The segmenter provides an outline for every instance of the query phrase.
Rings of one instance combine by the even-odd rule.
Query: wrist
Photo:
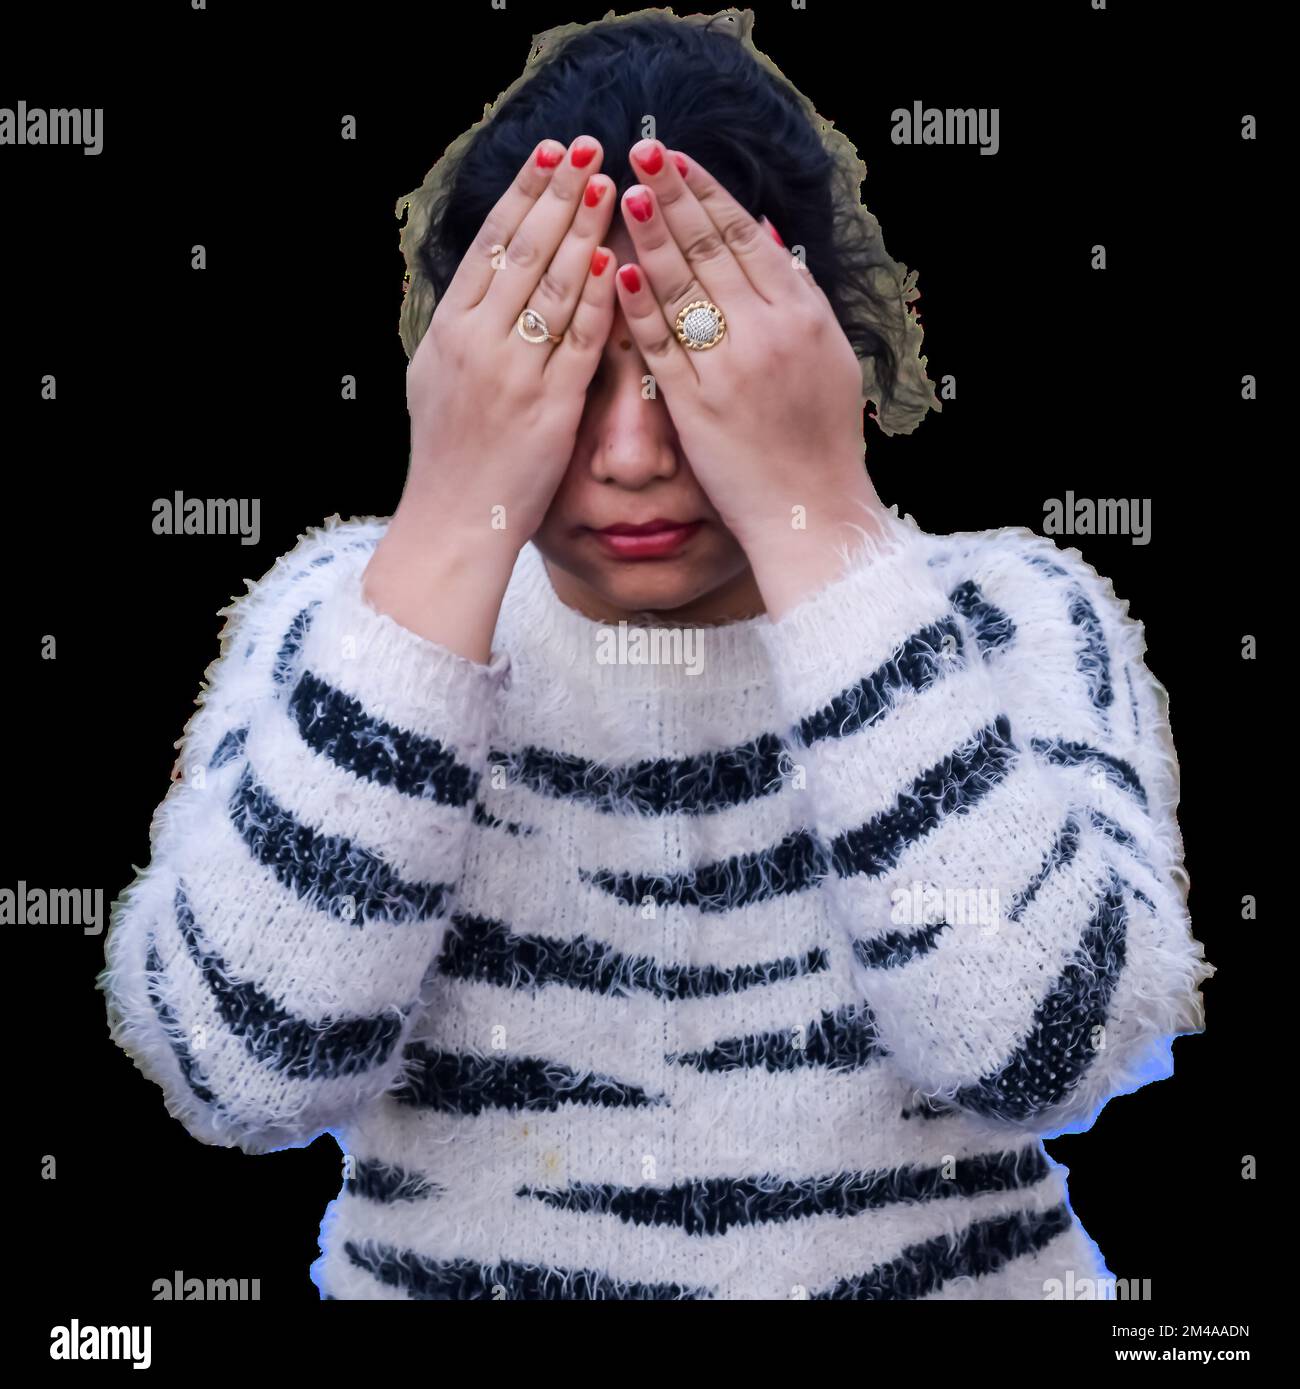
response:
[[[838,493],[833,498],[801,504],[790,516],[770,516],[764,525],[753,521],[737,532],[772,621],[777,621],[802,599],[832,583],[844,573],[860,550],[883,542],[896,518],[886,511],[868,482],[865,489]]]
[[[375,576],[403,576],[411,585],[474,578],[486,587],[504,589],[514,569],[520,547],[510,535],[480,524],[471,526],[446,517],[431,521],[426,513],[399,506],[377,544],[367,572]]]
[[[472,541],[454,529],[398,526],[395,517],[371,556],[362,577],[362,594],[367,604],[422,637],[484,665],[491,662],[491,644],[500,609],[518,553],[503,536],[477,537]]]

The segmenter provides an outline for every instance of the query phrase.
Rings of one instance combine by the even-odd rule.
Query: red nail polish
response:
[[[574,166],[580,168],[585,167],[594,157],[596,153],[596,146],[584,144],[573,148],[571,155],[571,160]]]
[[[600,276],[608,263],[609,257],[609,252],[598,247],[593,253],[591,264],[591,273],[595,276]]]
[[[648,174],[655,174],[662,168],[663,160],[661,147],[656,144],[650,144],[635,156],[638,163]]]
[[[687,177],[688,171],[688,165],[685,157],[678,153],[674,152],[673,158],[679,172],[683,178]]]
[[[767,221],[768,228],[772,236],[778,245],[784,248],[785,244],[774,226],[770,221]]]
[[[604,185],[593,180],[589,181],[584,193],[584,202],[587,207],[595,207],[603,197]]]
[[[639,189],[628,193],[625,200],[627,208],[638,221],[645,222],[649,220],[653,211],[653,203],[648,191]]]
[[[626,290],[632,293],[638,292],[641,287],[641,281],[638,269],[634,264],[628,264],[619,268],[618,275]]]
[[[546,147],[542,147],[537,151],[536,162],[539,167],[546,168],[553,168],[557,166],[563,157],[562,153]]]

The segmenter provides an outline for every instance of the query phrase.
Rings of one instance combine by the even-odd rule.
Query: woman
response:
[[[112,1030],[196,1137],[258,1154],[335,1133],[345,1152],[346,1185],[327,1214],[314,1278],[326,1298],[1022,1298],[1105,1295],[1106,1271],[1040,1138],[1090,1123],[1106,1099],[1168,1072],[1171,1036],[1203,1029],[1199,983],[1213,972],[1189,930],[1165,692],[1144,666],[1142,629],[1082,558],[1022,529],[932,537],[881,504],[863,466],[863,401],[886,429],[910,430],[934,401],[921,366],[910,284],[853,196],[855,160],[752,46],[748,13],[695,23],[652,14],[552,32],[526,76],[407,201],[410,472],[396,515],[317,529],[237,604],[182,755],[187,774],[160,807],[152,861],[117,903],[103,978]]]

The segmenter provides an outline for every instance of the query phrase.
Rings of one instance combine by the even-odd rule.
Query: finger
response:
[[[720,259],[724,253],[752,290],[771,303],[792,291],[788,280],[789,256],[774,254],[779,249],[753,216],[711,175],[681,151],[671,150],[659,169],[650,179],[663,207],[664,216],[693,265],[697,265],[690,249],[693,240],[709,245],[710,240],[721,244]]]
[[[641,354],[652,375],[670,391],[677,385],[698,385],[700,379],[688,352],[679,343],[647,278],[634,262],[620,268],[617,278],[618,298],[630,330]]]
[[[588,281],[594,255],[611,219],[616,187],[608,175],[596,174],[589,179],[573,222],[526,307],[541,315],[550,333],[562,337],[568,329]],[[555,349],[535,358],[544,365]]]
[[[674,331],[679,313],[687,304],[717,295],[725,304],[735,298],[713,284],[707,287],[699,280],[662,216],[655,208],[653,194],[640,184],[628,188],[623,199],[626,225],[635,228],[632,234],[637,262],[661,308],[661,312]]]
[[[583,196],[591,178],[598,170],[604,153],[598,141],[588,135],[576,137],[541,195],[536,200],[508,244],[499,269],[480,306],[483,325],[487,331],[512,329],[524,308],[532,308],[543,315],[559,313],[562,305],[581,292],[581,277],[562,285],[552,272],[552,260],[581,210],[592,213],[587,226],[585,264],[608,224],[613,199],[607,196],[592,208],[587,208]]]
[[[804,290],[818,295],[829,311],[831,307],[828,298],[818,285],[803,259],[790,254],[790,264],[795,273],[795,282]],[[785,243],[769,218],[764,215],[760,220],[760,225],[766,229],[780,249],[785,250]]]
[[[477,306],[486,294],[495,276],[494,262],[502,254],[526,216],[550,182],[553,172],[565,155],[565,147],[557,140],[546,139],[540,142],[509,187],[492,208],[453,276],[443,297],[443,302],[459,312]]]
[[[615,278],[618,262],[607,246],[597,246],[591,254],[581,293],[561,343],[554,347],[544,365],[545,380],[557,390],[587,391],[608,340],[616,301]]]
[[[629,190],[624,198],[625,222],[650,279],[672,321],[684,305],[698,298],[709,298],[723,307],[723,313],[737,310],[741,296],[754,293],[753,286],[715,226],[686,185],[675,162],[667,158],[665,148],[656,140],[644,140],[632,147],[632,165],[644,175],[645,183]]]
[[[826,293],[816,281],[811,272],[803,262],[796,260],[796,264],[799,268],[797,277],[802,284],[810,288],[827,310],[833,314],[834,310]]]

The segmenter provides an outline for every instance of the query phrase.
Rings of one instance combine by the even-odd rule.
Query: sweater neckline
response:
[[[653,612],[636,614],[637,620],[618,623],[591,618],[564,603],[555,591],[541,553],[531,541],[520,550],[502,607],[496,640],[511,653],[512,665],[528,661],[603,689],[708,691],[749,686],[770,680],[770,661],[760,633],[772,624],[767,614],[716,625],[674,624]]]

